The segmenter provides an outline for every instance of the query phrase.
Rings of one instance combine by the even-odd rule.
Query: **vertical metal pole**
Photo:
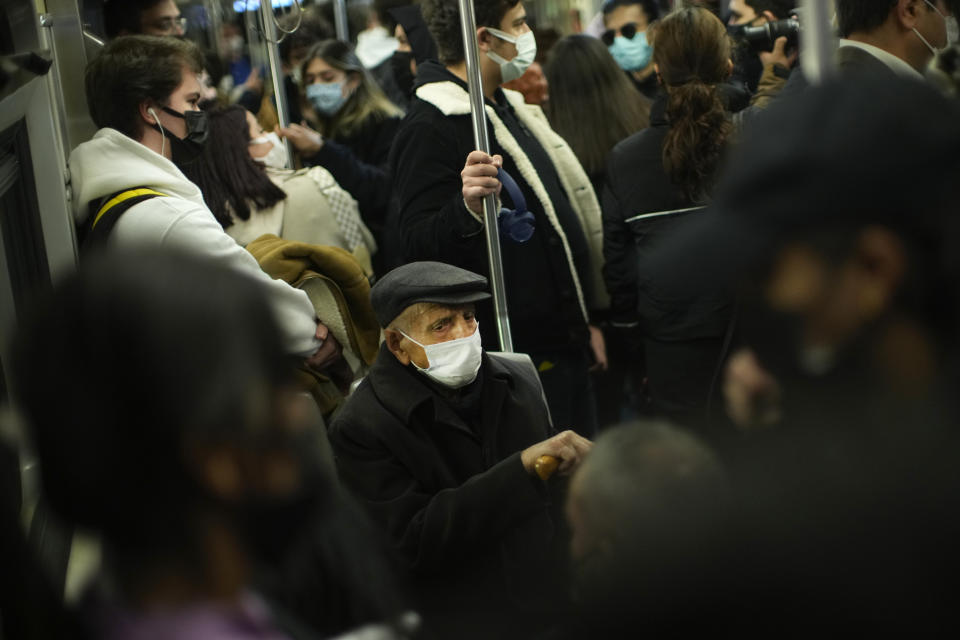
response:
[[[801,49],[800,58],[802,70],[806,78],[814,85],[821,84],[835,74],[837,43],[831,25],[831,19],[833,15],[833,3],[829,0],[804,0],[802,5],[800,41]]]
[[[333,0],[334,15],[335,27],[337,39],[343,42],[350,42],[346,4],[346,0]]]
[[[491,148],[488,133],[476,31],[477,32],[473,2],[469,0],[459,0],[459,6],[470,96],[472,121],[476,148],[489,154]],[[505,284],[499,239],[496,198],[492,193],[484,199],[484,224],[487,243],[490,272],[490,280],[501,351],[513,353],[513,346],[506,300]]]
[[[279,125],[283,127],[289,126],[289,112],[287,106],[286,95],[278,44],[277,30],[271,0],[260,0],[260,14],[263,38],[263,44],[266,50],[269,64]],[[288,167],[293,167],[292,147],[289,141],[284,139]]]

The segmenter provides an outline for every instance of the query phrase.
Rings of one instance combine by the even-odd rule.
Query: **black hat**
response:
[[[487,278],[474,273],[445,263],[424,261],[406,264],[391,271],[381,278],[371,289],[371,304],[381,327],[386,327],[409,306],[421,302],[449,305],[465,304],[486,299],[491,296],[487,291]]]
[[[665,240],[642,266],[649,278],[666,278],[682,287],[724,286],[732,284],[747,271],[763,267],[784,243],[801,234],[878,224],[891,228],[904,238],[941,243],[960,215],[946,216],[950,197],[960,197],[960,106],[921,82],[890,77],[863,78],[847,77],[775,104],[749,127],[729,161],[729,168],[717,190],[715,202],[670,239]]]

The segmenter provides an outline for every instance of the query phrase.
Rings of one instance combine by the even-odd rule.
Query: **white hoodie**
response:
[[[114,247],[157,246],[189,252],[210,258],[248,275],[264,287],[281,329],[288,353],[304,356],[314,353],[322,343],[315,338],[316,314],[307,294],[267,275],[260,268],[255,258],[226,234],[204,202],[199,188],[187,179],[173,163],[145,146],[114,129],[103,128],[89,141],[78,146],[72,153],[69,160],[74,197],[74,216],[77,224],[85,224],[89,213],[89,203],[119,191],[140,186],[149,187],[168,196],[149,199],[133,206],[119,218],[107,241]]]

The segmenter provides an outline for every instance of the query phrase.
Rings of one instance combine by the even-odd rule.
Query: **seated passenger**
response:
[[[701,417],[718,363],[731,309],[730,296],[722,290],[692,290],[668,285],[664,279],[640,267],[640,260],[702,212],[689,210],[705,205],[711,196],[732,127],[719,86],[731,75],[730,42],[723,23],[707,9],[697,7],[675,10],[660,23],[653,60],[665,91],[652,105],[651,127],[624,140],[611,152],[603,199],[605,278],[611,297],[612,323],[627,333],[643,337],[650,397],[655,411],[685,420]]]
[[[302,67],[303,113],[313,128],[294,123],[279,132],[289,139],[307,165],[322,165],[357,200],[363,220],[378,236],[384,223],[390,199],[391,181],[387,168],[388,156],[402,113],[384,94],[348,44],[333,39],[316,44],[308,53]]]
[[[542,454],[560,459],[560,472],[573,472],[592,443],[569,430],[555,436],[534,368],[483,352],[473,304],[489,297],[484,277],[446,264],[422,262],[401,266],[380,279],[371,291],[372,304],[385,333],[385,341],[370,372],[331,425],[330,436],[341,481],[386,532],[407,567],[426,629],[432,628],[438,637],[510,637],[551,626],[550,605],[557,605],[555,570],[560,560],[550,549],[558,542],[551,513],[550,485],[535,474],[535,463]]]
[[[40,462],[43,497],[64,524],[99,536],[103,550],[103,570],[82,603],[86,632],[60,636],[106,639],[159,638],[242,640],[286,640],[308,637],[302,624],[266,598],[257,586],[264,577],[282,574],[284,586],[302,583],[285,566],[298,564],[298,574],[322,574],[331,594],[302,590],[284,598],[289,603],[309,598],[318,629],[332,633],[396,615],[395,609],[377,607],[387,583],[375,550],[360,543],[363,533],[338,499],[324,433],[296,392],[276,321],[262,289],[229,267],[189,255],[138,249],[136,253],[117,251],[93,257],[63,283],[20,325],[11,360],[16,402],[23,414]],[[70,381],[51,396],[50,370]],[[371,572],[380,578],[375,586],[365,581]],[[340,604],[355,617],[342,617]]]
[[[209,112],[209,139],[199,160],[184,168],[184,174],[199,187],[211,211],[230,236],[244,247],[266,233],[292,241],[339,247],[351,252],[368,274],[372,274],[371,257],[376,248],[372,235],[360,219],[354,199],[338,185],[330,173],[319,166],[297,171],[267,167],[263,164],[281,166],[286,154],[282,141],[278,137],[265,134],[252,114],[238,105]]]
[[[286,352],[307,358],[307,364],[320,371],[340,360],[340,347],[324,325],[317,322],[315,311],[306,293],[265,275],[254,258],[225,233],[204,202],[201,192],[178,168],[197,161],[208,135],[206,113],[197,109],[202,94],[198,76],[203,65],[197,47],[182,39],[147,36],[124,36],[109,43],[86,68],[86,91],[91,118],[100,129],[92,140],[78,145],[69,158],[76,222],[86,233],[85,245],[105,244],[110,248],[157,246],[210,257],[256,281],[265,291],[281,327]]]

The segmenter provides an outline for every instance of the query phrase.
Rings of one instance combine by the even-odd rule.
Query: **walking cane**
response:
[[[489,154],[491,149],[488,132],[477,42],[477,31],[473,3],[469,0],[459,0],[459,6],[469,88],[473,129],[476,149]],[[489,259],[491,289],[495,311],[495,319],[499,338],[500,350],[504,352],[514,352],[507,308],[499,235],[496,199],[495,195],[491,194],[484,198],[483,204],[484,224]]]

